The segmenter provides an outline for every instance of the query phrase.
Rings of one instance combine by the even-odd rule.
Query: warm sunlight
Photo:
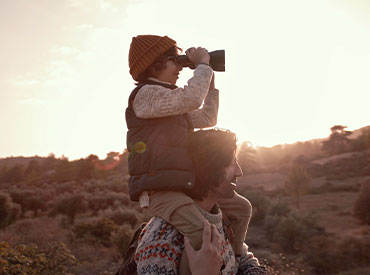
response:
[[[0,108],[2,139],[0,150],[0,157],[23,155],[38,155],[45,156],[52,152],[59,156],[63,154],[72,159],[85,157],[91,153],[104,157],[110,151],[122,152],[125,147],[126,130],[124,112],[129,94],[134,87],[132,79],[128,72],[127,56],[131,38],[139,34],[167,35],[176,40],[180,47],[203,46],[209,50],[226,49],[226,73],[216,73],[216,86],[220,91],[220,107],[217,126],[229,129],[237,133],[239,141],[250,140],[253,145],[269,146],[326,137],[330,134],[330,127],[337,124],[346,125],[353,130],[370,124],[370,112],[368,107],[370,86],[370,5],[368,1],[289,1],[230,1],[222,2],[190,0],[186,2],[133,0],[125,1],[102,0],[98,1],[77,0],[71,1],[28,1],[16,0],[0,2],[0,27],[3,41],[0,53]],[[191,75],[190,69],[184,69],[178,84],[183,86]]]

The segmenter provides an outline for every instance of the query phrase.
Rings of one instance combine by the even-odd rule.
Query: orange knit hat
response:
[[[129,55],[129,62],[130,74],[132,75],[133,79],[137,81],[139,74],[143,72],[151,65],[162,55],[168,50],[173,47],[176,47],[176,42],[167,36],[145,35],[140,35],[133,38],[130,46]]]

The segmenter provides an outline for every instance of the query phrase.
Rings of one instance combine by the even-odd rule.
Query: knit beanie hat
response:
[[[137,81],[138,76],[154,63],[156,60],[168,50],[173,47],[176,47],[176,42],[167,36],[145,35],[140,35],[133,38],[130,46],[129,55],[129,62],[130,74],[132,75],[133,79]]]

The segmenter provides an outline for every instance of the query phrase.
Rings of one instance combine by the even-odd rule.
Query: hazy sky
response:
[[[240,141],[247,140],[256,145],[268,146],[325,137],[330,134],[330,127],[336,124],[347,125],[351,131],[370,124],[370,0],[306,0],[213,1],[136,0],[0,0],[0,128],[1,134],[0,157],[24,155],[29,156],[36,155],[45,156],[52,152],[59,156],[63,154],[71,159],[85,157],[91,153],[104,157],[110,151],[122,152],[125,147],[126,128],[124,114],[129,94],[134,87],[132,79],[128,72],[128,51],[131,38],[139,34],[167,35],[176,40],[180,47],[203,46],[209,50],[226,49],[226,73],[216,73],[216,87],[220,89],[220,106],[218,126],[236,132]],[[192,72],[185,68],[178,85],[184,85]]]

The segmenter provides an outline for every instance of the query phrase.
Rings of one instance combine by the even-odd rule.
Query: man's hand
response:
[[[204,222],[203,241],[202,246],[200,250],[195,250],[192,246],[188,238],[185,236],[185,249],[189,262],[189,266],[192,275],[218,275],[223,264],[223,260],[221,256],[221,247],[220,236],[214,224],[210,225],[207,221]]]
[[[186,54],[189,60],[196,66],[200,64],[200,63],[209,64],[210,58],[209,54],[208,53],[205,48],[200,48],[202,47],[195,48],[193,47],[186,50]]]

